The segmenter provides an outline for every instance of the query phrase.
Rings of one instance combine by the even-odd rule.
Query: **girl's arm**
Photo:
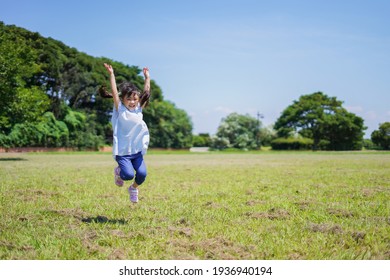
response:
[[[112,92],[114,103],[114,104],[117,111],[120,103],[120,100],[117,88],[114,72],[114,70],[112,66],[106,63],[104,63],[105,68],[106,68],[110,75],[110,81]]]
[[[141,102],[141,107],[144,108],[148,105],[150,97],[150,75],[149,70],[146,66],[144,69],[143,67],[143,72],[145,80],[144,85],[144,89],[142,94],[140,104]]]
[[[144,69],[143,67],[143,72],[145,80],[144,88],[144,92],[149,91],[150,91],[150,75],[149,70],[146,66]]]

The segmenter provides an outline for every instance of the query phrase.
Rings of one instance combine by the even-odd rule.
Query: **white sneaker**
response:
[[[130,195],[130,201],[133,203],[137,203],[138,201],[138,188],[134,188],[132,184],[128,189],[128,191]]]
[[[120,174],[120,168],[118,165],[114,170],[114,176],[115,180],[114,180],[116,185],[120,187],[122,187],[124,183],[125,182],[121,179]]]

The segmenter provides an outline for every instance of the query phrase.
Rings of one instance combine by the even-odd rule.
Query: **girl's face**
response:
[[[130,110],[135,110],[139,102],[139,96],[137,94],[133,93],[130,95],[126,95],[123,99],[123,104]]]

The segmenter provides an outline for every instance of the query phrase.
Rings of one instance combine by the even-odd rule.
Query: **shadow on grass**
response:
[[[8,157],[4,158],[0,158],[0,161],[27,161],[27,159],[18,157]]]
[[[110,219],[104,216],[99,216],[101,215],[94,217],[92,217],[82,218],[81,221],[87,223],[97,223],[106,224],[104,223],[111,224],[127,224],[127,221],[123,219]]]

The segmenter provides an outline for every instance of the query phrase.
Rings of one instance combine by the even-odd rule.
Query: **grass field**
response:
[[[180,259],[238,259],[243,260],[262,259],[271,260],[308,259],[331,260],[349,259],[390,259],[390,153],[370,152],[274,152],[240,153],[169,153],[152,151],[145,157],[149,173],[146,181],[140,188],[140,202],[134,206],[130,204],[126,188],[117,188],[113,182],[113,169],[116,164],[109,153],[52,153],[0,154],[0,200],[1,204],[0,235],[0,259],[147,259],[151,260]]]

